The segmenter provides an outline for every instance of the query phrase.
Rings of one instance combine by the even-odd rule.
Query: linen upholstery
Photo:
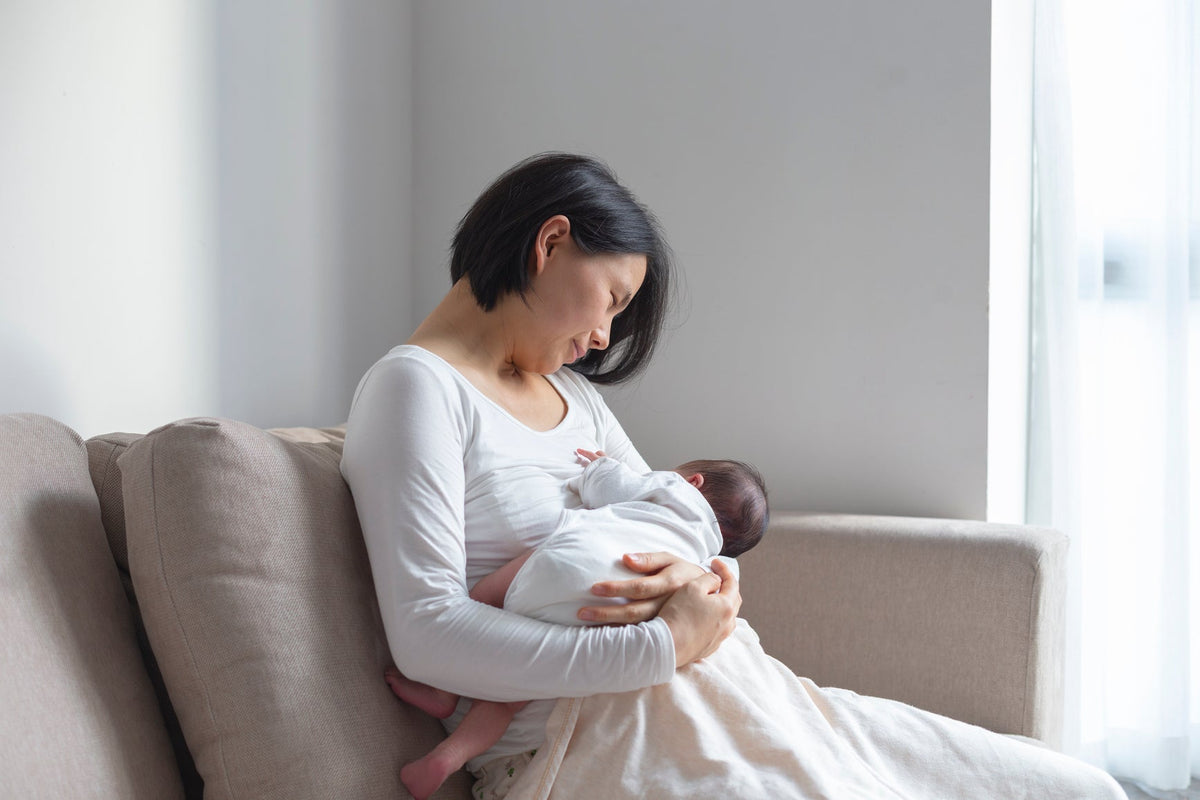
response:
[[[153,692],[136,644],[132,616],[101,522],[99,503],[88,473],[88,457],[80,437],[61,423],[36,414],[0,416],[0,630],[4,633],[0,655],[0,793],[7,797],[181,798],[181,782]]]
[[[338,471],[342,440],[337,432],[292,429],[274,434],[238,422],[196,418],[167,425],[132,443],[120,458],[130,571],[150,641],[208,798],[388,798],[405,796],[399,777],[400,766],[425,752],[443,738],[439,723],[394,698],[381,677],[390,661],[352,498]],[[437,796],[466,797],[466,775],[450,779]]]
[[[767,540],[742,558],[744,613],[762,636],[768,652],[821,683],[900,697],[917,705],[1004,730],[1016,719],[1019,733],[1056,742],[1055,726],[1044,724],[1060,715],[1064,536],[1048,530],[935,520],[777,513]],[[146,597],[127,586],[132,607],[124,606],[116,577],[128,564],[120,455],[141,436],[111,433],[88,441],[86,461],[77,436],[58,422],[33,415],[0,415],[0,624],[6,635],[0,651],[0,795],[22,797],[180,797],[179,783],[126,623]],[[340,429],[288,429],[268,433],[237,424],[206,422],[220,430],[212,443],[157,449],[164,473],[183,473],[170,491],[150,492],[136,506],[176,508],[175,523],[152,519],[156,541],[159,528],[175,536],[207,535],[222,513],[242,527],[290,505],[277,497],[298,487],[319,508],[331,485],[322,466],[315,493],[282,465],[306,460],[291,448],[339,452]],[[222,740],[236,752],[240,737],[292,737],[298,746],[264,746],[233,758],[254,761],[253,775],[272,774],[272,784],[238,796],[373,796],[352,779],[328,791],[318,784],[295,791],[297,769],[324,770],[328,762],[317,750],[313,766],[294,767],[295,753],[311,751],[315,718],[330,716],[329,699],[311,695],[320,709],[241,727],[242,718],[227,714],[219,720],[235,732]],[[387,700],[370,699],[371,711],[393,707],[401,722],[388,718],[385,749],[399,748],[390,768],[359,771],[394,776],[396,767],[442,737],[437,723],[403,707],[384,690]],[[318,614],[308,606],[347,603],[342,581],[316,581],[263,611],[255,624],[287,631]],[[218,675],[211,655],[200,653],[214,679],[200,689],[241,703],[249,685],[268,693],[279,664],[256,671],[238,662]],[[288,647],[267,643],[288,665],[287,676],[299,673],[297,652],[335,667],[328,675],[345,675],[345,661],[323,655],[329,628],[322,622],[296,634]],[[214,639],[228,639],[229,620],[251,616],[202,597],[218,614],[196,609],[199,590],[184,581],[186,602],[176,616]],[[177,577],[191,578],[186,547],[194,549],[208,584],[220,584],[202,544],[175,541],[164,548]],[[323,553],[322,542],[308,519],[294,552]],[[470,798],[466,776],[458,775],[437,797]],[[177,596],[158,590],[150,607],[170,616]],[[188,707],[203,704],[203,693],[176,679]],[[180,522],[185,502],[195,502],[202,525]],[[261,636],[240,647],[248,663],[264,649]],[[205,472],[230,470],[233,480],[187,474],[206,462]],[[291,534],[279,531],[266,520],[261,525],[272,541]],[[216,536],[215,545],[234,548],[238,537]],[[183,638],[177,630],[163,638],[176,649]],[[375,724],[374,716],[358,713],[364,730]],[[384,648],[376,626],[370,652]],[[322,727],[337,741],[340,722]],[[199,784],[184,787],[188,797],[200,797]],[[297,687],[286,700],[302,705]],[[1028,608],[1027,625],[1013,622]],[[163,715],[172,707],[163,689]],[[89,463],[95,489],[86,487]],[[407,796],[392,780],[394,796]]]
[[[200,800],[203,796],[203,782],[198,773],[188,749],[164,683],[155,657],[149,644],[129,570],[121,476],[118,464],[119,456],[134,442],[141,438],[141,434],[123,433],[111,433],[91,438],[85,442],[92,482],[100,502],[101,519],[123,588],[133,611],[136,638],[146,671],[154,689],[176,759],[186,800]]]
[[[121,479],[120,471],[117,465],[118,458],[130,444],[141,438],[141,434],[125,433],[111,433],[91,438],[85,442],[88,458],[88,465],[95,491],[100,501],[101,518],[113,557],[123,581],[132,599],[132,589],[129,573]]]
[[[1067,537],[1057,531],[1027,526],[896,517],[790,513],[773,515],[770,529],[759,546],[740,557],[744,603],[741,614],[758,631],[765,651],[821,686],[835,686],[868,695],[891,698],[1002,733],[1019,734],[1060,746]]]

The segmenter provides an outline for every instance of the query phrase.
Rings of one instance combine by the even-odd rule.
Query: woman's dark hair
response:
[[[687,462],[676,469],[686,476],[697,472],[703,475],[704,481],[700,490],[716,514],[724,542],[720,555],[734,557],[757,545],[766,531],[769,521],[768,497],[765,482],[760,472],[753,466],[739,461],[702,459]]]
[[[594,158],[564,153],[544,153],[522,161],[500,176],[476,201],[458,225],[453,241],[450,266],[452,283],[467,275],[474,297],[484,310],[491,311],[501,297],[513,292],[524,298],[530,282],[529,260],[539,229],[551,217],[562,214],[570,221],[570,233],[576,245],[586,254],[643,254],[648,259],[645,280],[630,305],[614,319],[609,335],[610,347],[606,350],[593,350],[571,367],[596,383],[618,383],[636,374],[647,364],[657,344],[667,312],[673,259],[656,219],[620,182],[608,167]]]

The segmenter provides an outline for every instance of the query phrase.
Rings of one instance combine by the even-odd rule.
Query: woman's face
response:
[[[525,299],[528,305],[522,320],[522,335],[514,337],[513,362],[522,369],[548,374],[583,357],[589,349],[607,349],[613,318],[628,306],[644,281],[647,268],[647,257],[642,254],[609,254],[589,255],[582,252],[570,236],[567,229],[539,239],[533,265],[535,272]]]

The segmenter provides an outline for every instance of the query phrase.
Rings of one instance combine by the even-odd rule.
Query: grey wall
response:
[[[215,185],[214,273],[218,281],[220,414],[265,426],[331,424],[344,420],[356,381],[373,361],[381,343],[405,338],[410,330],[412,109],[411,7],[391,0],[324,1],[298,5],[290,0],[218,0],[213,4],[211,65],[216,87],[210,99]]]
[[[403,340],[446,289],[445,250],[455,222],[488,181],[520,158],[545,149],[579,150],[602,156],[663,220],[685,275],[686,295],[668,340],[644,381],[609,396],[649,462],[662,467],[699,455],[729,454],[759,463],[772,486],[774,507],[982,517],[986,502],[989,7],[955,0],[794,2],[390,0],[237,3],[232,0],[135,0],[90,11],[66,0],[13,0],[0,6],[0,87],[7,115],[1,129],[0,258],[0,409],[51,412],[87,436],[114,429],[143,430],[192,413],[231,416],[264,426],[340,422],[359,374],[390,345]]]
[[[203,101],[206,94],[204,40],[193,32],[204,28],[195,9],[180,3],[122,3],[91,6],[59,0],[11,0],[0,4],[0,310],[0,411],[35,411],[52,415],[88,434],[119,428],[136,430],[212,406],[215,374],[212,286],[208,269],[209,226],[207,150]]]
[[[384,342],[405,338],[411,327],[411,3],[388,0],[255,0],[132,0],[95,6],[62,0],[8,0],[0,5],[0,176],[0,279],[0,411],[36,411],[58,417],[86,436],[113,430],[144,431],[185,415],[219,415],[267,425],[332,424],[344,419],[354,385]]]
[[[547,148],[599,154],[661,216],[686,276],[686,301],[666,346],[640,384],[609,395],[615,410],[651,464],[664,467],[689,458],[727,454],[756,462],[766,473],[775,507],[983,518],[986,499],[989,5],[940,0],[898,4],[877,0],[833,3],[755,2],[473,2],[416,3],[414,272],[417,319],[433,307],[446,288],[445,247],[454,224],[485,183],[518,159]]]

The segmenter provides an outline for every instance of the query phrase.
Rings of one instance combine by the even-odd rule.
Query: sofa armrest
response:
[[[1067,538],[1057,531],[1026,526],[963,521],[835,514],[776,513],[761,545],[740,557],[744,616],[756,630],[767,652],[816,683],[897,700],[999,732],[1029,736],[1058,748],[1061,732]]]

